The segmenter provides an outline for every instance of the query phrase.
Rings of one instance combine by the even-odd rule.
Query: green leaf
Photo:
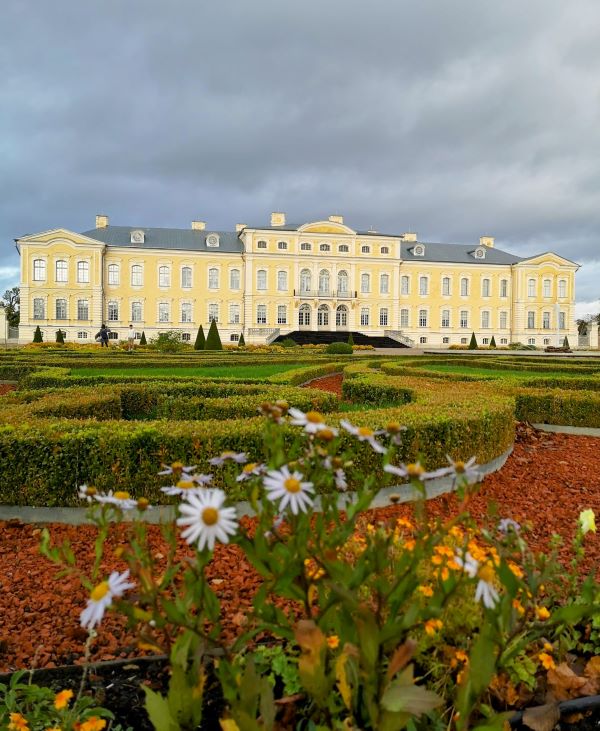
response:
[[[413,667],[409,666],[402,672],[398,678],[388,685],[381,699],[381,705],[386,711],[408,713],[415,716],[419,716],[432,710],[441,704],[443,699],[433,692],[414,684],[413,675]]]
[[[180,731],[180,725],[172,718],[168,700],[146,686],[142,686],[146,696],[145,707],[152,724],[153,724],[155,731]]]

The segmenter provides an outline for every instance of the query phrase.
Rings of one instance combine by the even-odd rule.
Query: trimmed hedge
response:
[[[553,391],[525,392],[517,393],[515,411],[517,419],[533,423],[541,423],[594,428],[600,428],[600,394],[580,391],[552,390]]]

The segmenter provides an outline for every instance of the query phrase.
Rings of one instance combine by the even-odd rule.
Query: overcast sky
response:
[[[600,311],[600,42],[600,3],[596,0],[369,0],[170,0],[0,0],[0,290],[19,282],[14,237],[60,226],[79,232],[94,227],[95,213],[106,213],[114,225],[187,227],[192,219],[206,220],[209,228],[231,230],[235,223],[267,223],[271,211],[285,211],[289,221],[302,222],[338,213],[352,226],[394,233],[415,230],[422,241],[475,242],[480,235],[495,235],[497,247],[525,256],[551,249],[583,265],[577,276],[578,314]]]

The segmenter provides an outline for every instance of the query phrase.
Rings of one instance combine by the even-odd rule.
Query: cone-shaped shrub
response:
[[[204,349],[207,350],[223,350],[223,348],[218,330],[216,321],[213,319],[211,322],[208,334],[205,344]]]
[[[64,336],[63,331],[59,329],[59,330],[56,331],[56,343],[60,344],[64,344]]]
[[[478,347],[477,341],[476,338],[475,334],[473,331],[471,338],[468,348],[471,349],[477,349]]]
[[[238,343],[238,347],[244,347],[245,345],[245,341],[243,333],[241,333],[240,336]]]
[[[41,331],[39,325],[38,325],[34,333],[33,342],[35,343],[39,343],[43,342],[42,332]]]
[[[569,343],[568,338],[566,335],[563,342],[563,348],[570,348],[570,344]]]
[[[139,344],[144,346],[147,345],[147,339],[146,341],[145,331],[142,331],[142,333]]]
[[[497,348],[495,338],[492,334],[492,337],[490,343],[490,348]]]
[[[354,342],[352,333],[350,332],[348,339],[348,345],[353,346],[354,346]]]
[[[200,325],[195,342],[194,347],[195,350],[204,350],[205,348],[206,340],[203,329],[202,325]]]

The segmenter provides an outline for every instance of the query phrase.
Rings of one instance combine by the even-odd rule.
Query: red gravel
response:
[[[0,383],[0,396],[5,394],[16,389],[16,384],[4,384]]]
[[[39,667],[69,663],[81,659],[85,637],[78,623],[79,614],[85,603],[85,594],[75,579],[55,578],[56,568],[39,554],[40,526],[0,521],[0,671],[35,665]],[[600,472],[598,468],[598,440],[590,437],[547,435],[527,430],[515,446],[515,450],[501,471],[486,477],[481,493],[472,500],[471,510],[475,517],[485,516],[489,500],[497,501],[500,516],[531,523],[530,543],[535,550],[545,549],[552,532],[562,535],[568,547],[581,509],[591,508],[600,516]],[[208,573],[224,607],[226,635],[232,636],[239,630],[259,580],[236,546],[217,546]],[[106,660],[138,653],[133,635],[124,629],[124,621],[109,613],[100,627],[93,649],[93,660]],[[55,544],[68,537],[71,541],[79,564],[86,567],[92,564],[95,529],[90,526],[76,527],[53,524],[50,528]],[[587,534],[587,567],[600,566],[600,534]],[[455,496],[449,495],[429,502],[432,513],[447,515],[457,508]],[[149,526],[150,551],[166,553],[158,526]],[[409,506],[393,506],[373,511],[373,520],[410,512]],[[124,543],[125,527],[119,527],[111,540],[111,548]],[[104,570],[123,569],[123,563],[115,558],[105,561]]]
[[[334,375],[317,378],[305,384],[305,387],[308,387],[334,393],[340,398],[342,398],[342,388],[343,374],[334,374]]]

